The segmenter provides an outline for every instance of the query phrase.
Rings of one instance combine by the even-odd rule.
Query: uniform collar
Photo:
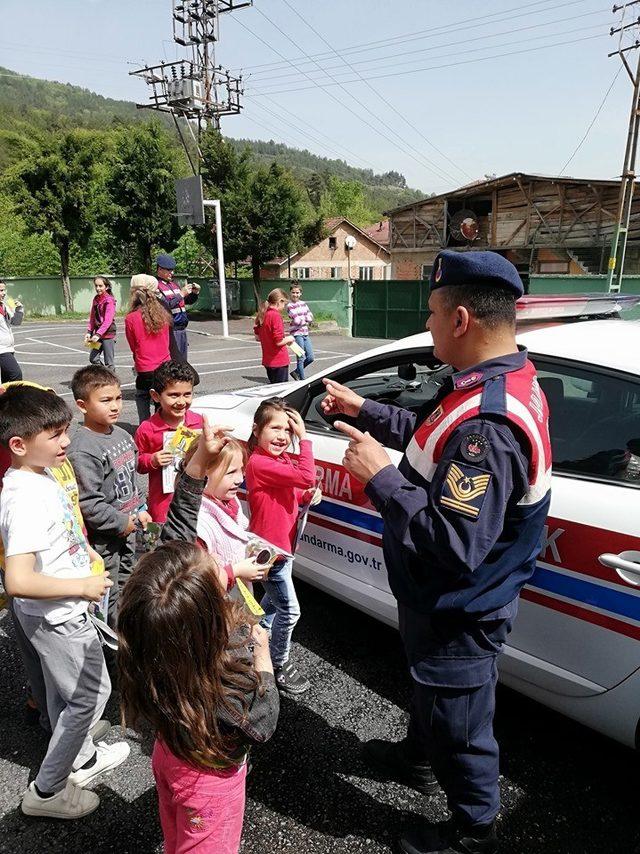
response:
[[[454,390],[463,390],[477,386],[492,378],[502,374],[522,369],[526,363],[528,356],[526,348],[519,348],[518,352],[487,360],[462,371],[452,374],[451,379]]]

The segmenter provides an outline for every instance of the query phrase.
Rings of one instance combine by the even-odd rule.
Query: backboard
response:
[[[177,209],[178,221],[180,225],[203,225],[205,221],[204,214],[202,179],[200,175],[197,175],[186,178],[176,180],[175,184],[177,201]]]

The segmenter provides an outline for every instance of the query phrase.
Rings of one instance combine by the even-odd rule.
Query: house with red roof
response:
[[[323,280],[334,279],[347,280],[382,280],[389,277],[390,263],[390,254],[388,250],[388,224],[385,244],[383,230],[377,230],[379,224],[362,229],[352,223],[346,217],[335,217],[325,221],[326,237],[316,244],[292,255],[272,259],[261,268],[261,280],[303,280],[310,279]]]

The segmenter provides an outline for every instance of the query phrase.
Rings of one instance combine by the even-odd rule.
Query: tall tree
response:
[[[168,134],[156,121],[145,125],[124,128],[118,132],[105,183],[107,201],[105,207],[104,216],[113,234],[123,242],[132,245],[138,270],[152,271],[152,251],[155,246],[171,245],[178,238],[179,232],[176,215],[175,179],[177,175],[177,159]]]
[[[370,208],[365,197],[363,185],[357,181],[346,181],[336,176],[332,176],[328,179],[326,192],[322,196],[319,209],[324,219],[336,216],[344,216],[357,225],[362,226],[375,221],[378,214]]]
[[[70,250],[72,243],[85,248],[93,230],[92,199],[92,180],[99,142],[94,134],[84,131],[74,131],[50,136],[37,154],[30,155],[16,167],[12,182],[17,210],[24,221],[28,231],[43,235],[49,235],[59,255],[64,305],[66,310],[73,310],[73,304],[69,276]]]

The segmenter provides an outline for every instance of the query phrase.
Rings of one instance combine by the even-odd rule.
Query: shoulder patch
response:
[[[451,462],[448,469],[443,486],[440,501],[441,506],[474,520],[479,517],[492,476],[492,474],[462,463]]]
[[[469,433],[462,438],[460,448],[460,452],[464,459],[471,463],[478,462],[482,462],[487,456],[490,449],[490,442],[486,437],[478,433]]]

